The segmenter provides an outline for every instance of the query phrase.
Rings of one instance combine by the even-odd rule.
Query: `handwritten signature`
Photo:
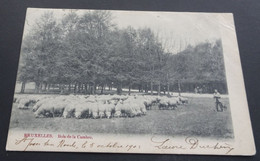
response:
[[[211,145],[209,144],[204,144],[200,143],[199,139],[198,139],[195,137],[189,137],[185,138],[185,144],[176,144],[172,143],[173,141],[168,138],[166,139],[158,140],[154,138],[156,137],[152,137],[151,140],[151,142],[155,144],[154,147],[157,149],[168,149],[174,150],[172,149],[178,150],[176,149],[184,150],[188,149],[192,150],[197,149],[206,149],[221,150],[225,150],[225,154],[229,154],[234,149],[230,144],[226,143],[221,143],[217,142]]]

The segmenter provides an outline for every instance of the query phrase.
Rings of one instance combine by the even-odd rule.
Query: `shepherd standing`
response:
[[[218,100],[221,98],[220,94],[217,90],[216,88],[214,91],[214,97],[213,97],[215,100],[216,110],[219,112],[223,112],[223,108],[221,106],[221,102]]]

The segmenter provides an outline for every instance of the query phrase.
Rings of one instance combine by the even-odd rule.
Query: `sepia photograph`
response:
[[[117,143],[97,145],[94,150],[88,149],[87,152],[129,152],[136,147],[139,152],[134,150],[133,153],[190,153],[194,149],[196,154],[213,153],[212,150],[221,150],[215,154],[229,154],[235,151],[236,139],[234,120],[234,116],[230,99],[232,87],[229,88],[228,73],[232,73],[227,66],[227,61],[232,61],[229,57],[226,61],[224,46],[228,44],[222,42],[224,37],[220,20],[226,17],[212,13],[151,12],[139,11],[91,10],[59,9],[44,9],[28,8],[26,16],[14,97],[8,137],[7,150],[13,150],[46,151],[46,143],[32,143],[37,139],[44,139],[48,138],[58,143],[52,147],[57,148],[49,151],[81,151],[77,143],[65,144],[65,140],[73,139],[80,139],[81,147],[90,140],[101,137],[105,139],[119,140]],[[125,143],[129,139],[147,137],[150,143],[138,141],[139,145],[126,145],[124,149],[118,151],[121,139]],[[167,137],[184,138],[181,145],[170,145]],[[209,144],[200,145],[198,140],[208,140]],[[148,148],[150,144],[155,144],[154,149]],[[140,150],[144,144],[146,150]],[[173,148],[178,151],[166,151]],[[76,148],[67,150],[63,147]],[[106,150],[95,150],[102,147]],[[64,137],[64,141],[57,140]],[[156,138],[167,138],[161,140]],[[208,148],[210,152],[205,152]]]

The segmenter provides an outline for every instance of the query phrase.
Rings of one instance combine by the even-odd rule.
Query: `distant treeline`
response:
[[[20,63],[18,74],[18,81],[22,83],[21,91],[23,94],[25,88],[26,82],[35,82],[35,93],[43,92],[41,90],[47,90],[52,86],[59,86],[61,91],[80,93],[86,93],[95,94],[98,86],[102,94],[104,87],[116,87],[118,95],[122,93],[122,88],[128,88],[130,93],[133,88],[138,89],[143,92],[166,91],[184,91],[193,92],[195,87],[200,86],[207,86],[207,92],[213,92],[213,88],[221,88],[221,93],[227,93],[225,75],[223,56],[221,41],[217,40],[214,42],[204,42],[194,46],[188,46],[183,50],[176,54],[166,52],[162,43],[153,31],[149,28],[145,28],[135,29],[130,26],[124,29],[118,29],[116,25],[112,23],[112,16],[110,11],[90,11],[80,15],[73,12],[66,15],[61,19],[55,19],[53,13],[49,12],[44,13],[24,36],[21,52]]]

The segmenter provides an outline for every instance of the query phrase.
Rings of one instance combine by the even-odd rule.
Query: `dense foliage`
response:
[[[28,34],[25,35],[22,46],[18,79],[23,84],[21,92],[24,92],[25,82],[35,82],[36,86],[35,92],[39,92],[43,90],[47,90],[51,86],[58,85],[63,93],[64,88],[69,92],[95,93],[96,87],[101,87],[101,94],[105,86],[111,88],[112,86],[117,87],[117,93],[120,94],[123,87],[127,87],[131,92],[131,88],[137,88],[141,91],[147,92],[149,90],[166,91],[174,90],[173,86],[178,84],[180,89],[180,84],[190,82],[197,84],[212,82],[221,82],[225,84],[225,74],[221,42],[220,39],[213,43],[205,42],[194,46],[190,46],[176,54],[166,52],[162,44],[154,32],[149,28],[145,28],[135,29],[130,26],[124,29],[119,29],[116,25],[112,23],[112,17],[111,12],[105,11],[90,11],[80,15],[73,12],[66,15],[60,20],[55,19],[53,13],[49,12],[44,13],[36,22]]]

